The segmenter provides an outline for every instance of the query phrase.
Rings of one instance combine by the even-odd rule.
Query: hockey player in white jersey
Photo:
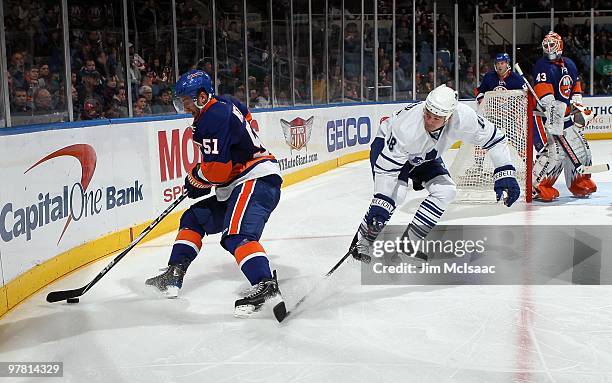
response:
[[[480,146],[487,151],[495,167],[494,176],[494,191],[499,202],[505,192],[504,204],[509,207],[519,198],[520,190],[515,174],[515,168],[512,164],[505,135],[491,123],[468,106],[459,103],[456,91],[442,84],[429,93],[425,102],[411,104],[393,114],[391,118],[382,122],[378,133],[371,146],[370,160],[374,178],[374,196],[369,208],[362,221],[349,251],[353,257],[364,262],[371,261],[372,244],[389,220],[394,211],[403,201],[407,192],[408,180],[412,179],[414,190],[426,189],[429,194],[419,207],[407,230],[409,240],[415,241],[424,239],[434,227],[456,195],[456,186],[440,156],[459,140]]]

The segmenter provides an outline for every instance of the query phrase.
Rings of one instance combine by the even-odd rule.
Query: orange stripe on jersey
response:
[[[248,161],[244,164],[237,164],[232,170],[230,180],[237,178],[240,174],[248,168],[260,162],[267,160],[275,160],[275,157],[272,155],[265,155]]]
[[[199,115],[198,115],[197,119],[194,120],[194,123],[202,118],[206,111],[213,105],[218,102],[213,96],[203,107],[200,111]]]
[[[251,195],[254,188],[255,180],[248,180],[242,185],[242,189],[240,194],[236,202],[232,216],[230,221],[230,225],[228,235],[237,234],[239,233],[240,225],[243,217]]]
[[[544,124],[541,117],[539,116],[535,116],[536,124],[537,129],[542,140],[545,145],[547,144],[547,139],[546,132],[544,128]]]
[[[202,245],[202,238],[201,234],[200,234],[195,231],[190,229],[184,228],[185,229],[180,229],[177,235],[176,240],[187,241],[194,244],[197,248],[201,249]]]
[[[258,253],[265,253],[265,251],[259,242],[255,241],[251,241],[244,244],[236,249],[234,254],[236,261],[239,265],[244,259],[253,254]]]
[[[245,117],[246,121],[250,123],[252,120],[253,119],[251,113],[249,112],[248,111]]]
[[[534,86],[534,90],[539,99],[549,94],[554,95],[554,89],[552,85],[548,83],[539,83]]]
[[[574,94],[578,93],[582,94],[583,90],[582,91],[581,81],[577,81],[575,85],[574,84],[573,92]]]
[[[215,162],[211,162],[201,163],[200,169],[204,178],[212,183],[217,184],[221,184],[225,183],[229,181],[231,177],[233,168],[231,160],[225,163]]]

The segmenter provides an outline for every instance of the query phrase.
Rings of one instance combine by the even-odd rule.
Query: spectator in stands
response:
[[[263,108],[267,107],[267,105],[266,101],[263,97],[259,96],[258,92],[256,88],[248,90],[250,94],[249,101],[249,108]]]
[[[160,93],[159,99],[158,97],[155,102],[151,108],[153,114],[171,114],[176,113],[172,101],[172,90],[169,88],[164,88]]]
[[[39,88],[34,94],[34,109],[37,114],[48,114],[54,111],[53,100],[52,96],[49,91],[43,88]]]
[[[11,104],[11,114],[30,114],[32,111],[32,107],[28,101],[28,96],[26,90],[22,88],[15,88],[12,95]]]
[[[12,74],[11,76],[10,72],[6,71],[7,83],[8,87],[9,95],[12,95],[14,90]]]
[[[34,65],[32,65],[28,71],[26,73],[26,83],[29,84],[29,87],[35,89],[41,88],[45,88],[45,82],[44,80],[40,78],[40,71],[38,66]]]
[[[91,120],[95,119],[102,118],[102,106],[98,99],[91,97],[92,98],[87,98],[84,102],[81,115],[81,120]]]
[[[127,99],[126,90],[124,85],[119,85],[117,92],[113,97],[111,104],[113,108],[120,112],[119,113],[121,117],[128,117],[128,106]]]
[[[103,92],[102,87],[100,84],[100,74],[95,69],[95,64],[93,71],[86,70],[82,72],[82,83],[78,89],[79,99],[79,105],[84,105],[85,100],[91,98],[97,99],[99,104],[102,104],[102,96]]]
[[[151,105],[153,97],[153,92],[152,87],[147,85],[144,85],[140,87],[138,92],[139,96],[143,96],[146,100],[147,104]]]
[[[264,85],[262,89],[262,93],[261,98],[262,98],[265,105],[261,107],[265,108],[268,108],[272,106],[271,101],[271,96],[270,89],[268,85]]]
[[[133,113],[134,117],[141,117],[146,115],[147,103],[146,98],[143,96],[139,96],[133,106]]]
[[[473,99],[475,96],[474,91],[477,86],[477,82],[476,81],[473,67],[468,67],[465,76],[460,79],[459,97],[463,99]]]
[[[25,67],[25,62],[23,54],[19,52],[15,52],[11,57],[11,62],[8,69],[12,77],[14,86],[15,88],[19,88],[24,87]]]
[[[407,91],[409,87],[409,80],[408,80],[406,75],[404,69],[401,68],[399,59],[395,62],[395,70],[396,82],[397,90],[401,92]]]
[[[55,79],[50,71],[49,63],[44,62],[40,64],[39,73],[39,78],[44,81],[45,87],[52,93],[57,93],[60,87],[59,81],[56,78]]]
[[[611,91],[612,83],[612,51],[608,51],[605,57],[601,57],[596,61],[595,70],[597,74],[601,77],[598,88],[601,90],[597,93],[602,93],[607,94]]]

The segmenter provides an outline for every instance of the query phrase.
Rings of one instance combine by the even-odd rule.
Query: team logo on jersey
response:
[[[573,83],[572,77],[566,74],[560,79],[558,87],[559,87],[559,92],[564,98],[569,99],[571,95],[571,93],[573,86],[572,87]]]
[[[497,91],[506,91],[507,89],[506,87],[502,85],[499,85],[497,86],[492,90]]]
[[[417,166],[423,163],[424,162],[424,158],[420,156],[410,155],[409,158],[409,163],[414,166]]]
[[[299,150],[306,146],[310,139],[313,127],[314,115],[307,120],[298,117],[289,122],[283,119],[280,120],[286,142],[292,149]]]

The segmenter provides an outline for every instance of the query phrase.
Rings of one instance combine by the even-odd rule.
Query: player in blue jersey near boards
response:
[[[203,159],[186,175],[185,188],[189,198],[199,198],[207,195],[215,187],[215,196],[195,203],[181,217],[179,231],[173,246],[167,268],[163,273],[146,281],[147,285],[154,286],[169,297],[176,297],[182,286],[184,276],[189,266],[201,250],[203,236],[221,233],[221,246],[234,256],[239,267],[253,287],[250,293],[235,302],[234,316],[247,317],[261,309],[264,303],[271,308],[282,300],[275,272],[271,271],[266,253],[259,241],[266,222],[279,202],[281,182],[280,168],[274,156],[265,149],[250,125],[251,116],[247,108],[238,101],[215,96],[210,76],[202,70],[191,70],[180,77],[176,84],[175,103],[176,111],[192,113],[193,119],[193,141],[200,149]]]
[[[495,68],[484,75],[483,79],[476,91],[476,98],[479,103],[481,102],[486,92],[501,90],[511,90],[518,89],[527,90],[526,86],[520,75],[512,71],[511,66],[511,57],[506,53],[500,53],[496,55],[495,62]]]

